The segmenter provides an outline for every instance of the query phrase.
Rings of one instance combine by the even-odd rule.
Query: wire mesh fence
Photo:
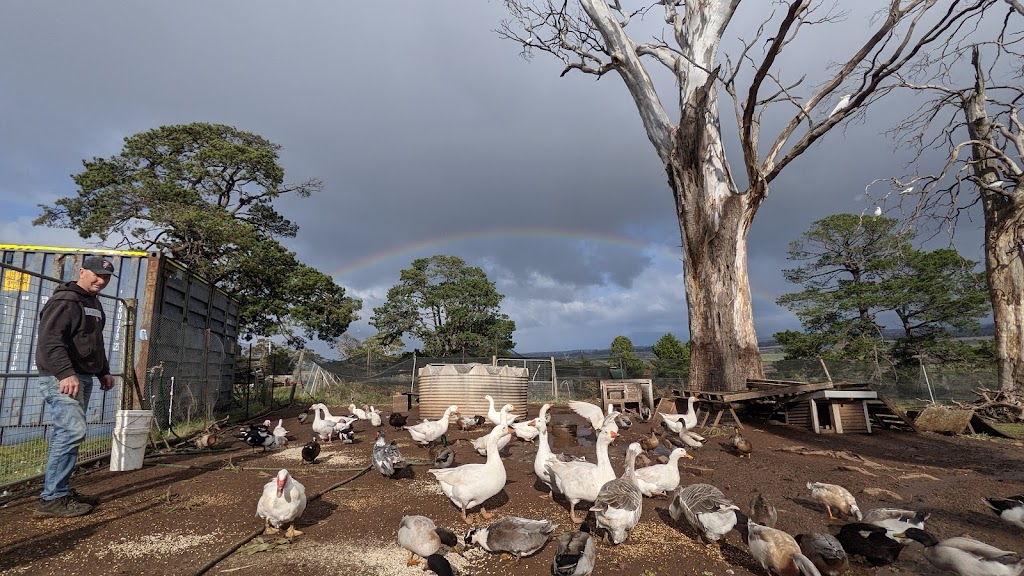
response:
[[[39,390],[41,379],[35,364],[35,343],[38,332],[39,314],[55,289],[62,281],[0,263],[0,387],[0,486],[43,474],[47,455],[47,439],[53,424]],[[86,410],[87,428],[86,437],[79,450],[79,461],[85,461],[110,455],[116,413],[120,405],[125,362],[125,328],[134,322],[134,307],[124,300],[100,293],[99,299],[107,319],[104,335],[107,355],[116,386],[110,391],[101,391],[96,380]]]

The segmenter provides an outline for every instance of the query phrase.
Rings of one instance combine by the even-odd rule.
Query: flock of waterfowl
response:
[[[792,535],[777,528],[778,509],[760,492],[745,510],[719,488],[709,483],[682,484],[678,462],[707,441],[696,430],[695,397],[690,396],[685,413],[653,415],[649,410],[631,415],[646,423],[656,416],[663,430],[661,437],[653,432],[628,445],[622,474],[615,472],[607,448],[631,425],[631,416],[583,402],[569,402],[567,406],[593,427],[595,436],[593,460],[553,453],[549,438],[549,404],[542,405],[535,419],[517,423],[510,404],[496,410],[491,397],[487,416],[463,416],[456,404],[449,407],[440,419],[409,424],[404,416],[393,412],[387,422],[409,434],[412,441],[427,449],[432,464],[428,471],[468,525],[474,509],[488,524],[472,528],[461,538],[422,515],[403,516],[397,532],[398,543],[409,553],[409,565],[425,562],[425,568],[442,575],[454,573],[445,555],[471,546],[517,558],[535,555],[553,539],[551,574],[583,576],[595,572],[597,545],[616,546],[625,542],[641,520],[645,498],[668,497],[668,517],[710,547],[736,529],[755,563],[774,576],[836,576],[848,572],[851,558],[872,567],[897,563],[901,551],[915,541],[923,547],[923,556],[941,572],[963,576],[1019,576],[1024,570],[1024,560],[1015,552],[1003,550],[964,536],[940,540],[925,530],[926,512],[893,508],[875,508],[862,513],[852,493],[840,485],[814,481],[806,482],[809,498],[823,507],[830,520],[845,521],[834,534],[814,532]],[[540,485],[546,488],[543,498],[566,501],[572,530],[556,533],[557,525],[549,520],[507,516],[497,519],[486,503],[506,487],[507,477],[501,453],[514,435],[537,446],[532,469]],[[266,485],[256,510],[270,533],[288,525],[287,537],[299,534],[293,527],[306,505],[304,487],[285,470]],[[334,417],[323,404],[312,405],[314,439],[303,448],[303,460],[315,462],[321,441],[329,442],[336,436],[351,438],[355,421],[366,420],[376,428],[382,424],[376,409],[357,409],[353,403],[350,416]],[[372,467],[387,478],[410,465],[394,441],[388,443],[383,431],[377,431],[371,454]],[[490,424],[491,430],[471,442],[473,449],[486,456],[485,461],[455,465],[455,450],[446,435],[453,420],[462,431]],[[987,498],[986,503],[999,518],[1016,528],[1024,528],[1024,495],[1007,498]],[[755,448],[737,428],[726,444],[738,457],[751,458]],[[273,447],[277,441],[260,440],[255,426],[243,434],[254,436],[249,445]],[[649,452],[666,445],[673,449],[651,465]],[[272,438],[285,437],[281,425],[270,434],[268,421],[264,426]]]

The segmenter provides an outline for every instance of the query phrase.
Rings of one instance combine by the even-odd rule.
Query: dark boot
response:
[[[35,514],[36,516],[47,517],[75,517],[88,514],[93,510],[93,506],[88,504],[76,501],[69,495],[51,500],[41,500],[38,505]]]
[[[86,495],[79,493],[76,489],[71,489],[69,495],[73,500],[80,503],[87,504],[94,507],[100,503],[101,499],[97,496]]]

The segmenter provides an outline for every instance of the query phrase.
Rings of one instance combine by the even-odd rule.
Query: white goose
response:
[[[278,447],[283,447],[287,446],[288,442],[287,435],[287,430],[283,426],[283,419],[279,419],[277,426],[273,429],[274,445]]]
[[[266,520],[264,534],[276,534],[283,525],[289,525],[284,537],[290,538],[301,535],[301,531],[295,530],[294,523],[302,514],[306,506],[306,497],[304,485],[291,477],[287,469],[281,469],[275,478],[266,483],[257,505],[256,515]]]
[[[380,427],[382,424],[382,419],[379,412],[375,408],[374,406],[370,406],[370,411],[368,414],[368,418],[372,427]]]
[[[312,426],[313,432],[323,440],[327,442],[331,442],[335,429],[335,421],[324,418],[322,413],[325,409],[324,404],[313,404],[308,410],[315,410],[315,417]]]
[[[535,438],[539,435],[539,431],[536,419],[528,422],[514,423],[510,425],[513,429],[516,437],[528,442],[533,442]]]
[[[656,464],[639,469],[635,472],[638,487],[643,495],[647,497],[652,497],[656,494],[664,495],[676,489],[680,482],[680,476],[678,462],[681,457],[694,458],[683,448],[675,448],[670,454],[668,464]]]
[[[489,395],[485,395],[484,398],[488,401],[489,407],[487,417],[490,422],[495,425],[501,425],[513,422],[518,417],[514,415],[507,418],[506,422],[502,422],[500,412],[503,411],[507,414],[515,409],[513,404],[507,404],[499,411],[495,409],[495,404],[493,398]],[[509,410],[505,410],[506,407]]]
[[[451,405],[445,411],[443,415],[439,420],[422,422],[413,426],[405,426],[404,429],[408,430],[413,441],[425,445],[445,435],[449,426],[449,419],[452,413],[459,413],[458,405]]]
[[[324,419],[335,423],[334,430],[337,435],[344,430],[349,429],[358,418],[337,415],[333,415],[325,404],[321,403],[316,405],[321,409],[324,415]]]
[[[498,414],[498,426],[509,426],[509,422],[513,421],[515,417],[508,413],[514,409],[513,405],[506,403]],[[487,438],[490,434],[488,434],[472,440],[472,445],[479,455],[486,455]],[[497,447],[500,453],[510,442],[513,436],[504,436],[499,439]]]
[[[613,411],[613,407],[609,404],[607,414],[598,406],[587,402],[577,401],[568,401],[568,407],[589,422],[595,433],[607,426],[606,417],[614,413],[617,417],[619,413]],[[610,429],[616,433],[619,431],[617,423],[613,420]]]
[[[350,413],[356,416],[360,420],[367,420],[368,418],[366,411],[362,409],[357,407],[354,403],[350,403],[349,408]]]
[[[473,463],[446,469],[429,469],[428,472],[434,475],[445,495],[456,505],[460,507],[461,515],[464,522],[470,524],[466,511],[477,506],[481,507],[481,516],[488,519],[494,516],[482,506],[485,502],[503,489],[507,478],[505,469],[498,453],[497,443],[500,437],[512,435],[511,427],[497,425],[488,436],[487,445],[487,459],[485,463]]]
[[[616,478],[615,472],[611,465],[608,453],[609,446],[618,433],[609,429],[602,429],[598,435],[596,444],[597,462],[593,463],[575,461],[571,462],[563,462],[552,458],[547,461],[547,466],[555,482],[556,487],[570,502],[570,516],[575,525],[583,521],[575,517],[575,507],[581,501],[594,502],[602,486],[607,482]]]
[[[681,422],[687,431],[696,427],[697,423],[697,415],[694,406],[695,401],[698,399],[696,395],[692,395],[687,398],[687,411],[684,413],[660,413],[665,421],[674,423]],[[675,429],[673,431],[678,433],[681,430]]]

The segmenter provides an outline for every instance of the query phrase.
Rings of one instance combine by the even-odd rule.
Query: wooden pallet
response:
[[[879,398],[872,400],[867,400],[868,413],[874,425],[882,428],[916,432],[919,431],[911,418],[905,413],[894,405],[882,394],[876,392]]]

